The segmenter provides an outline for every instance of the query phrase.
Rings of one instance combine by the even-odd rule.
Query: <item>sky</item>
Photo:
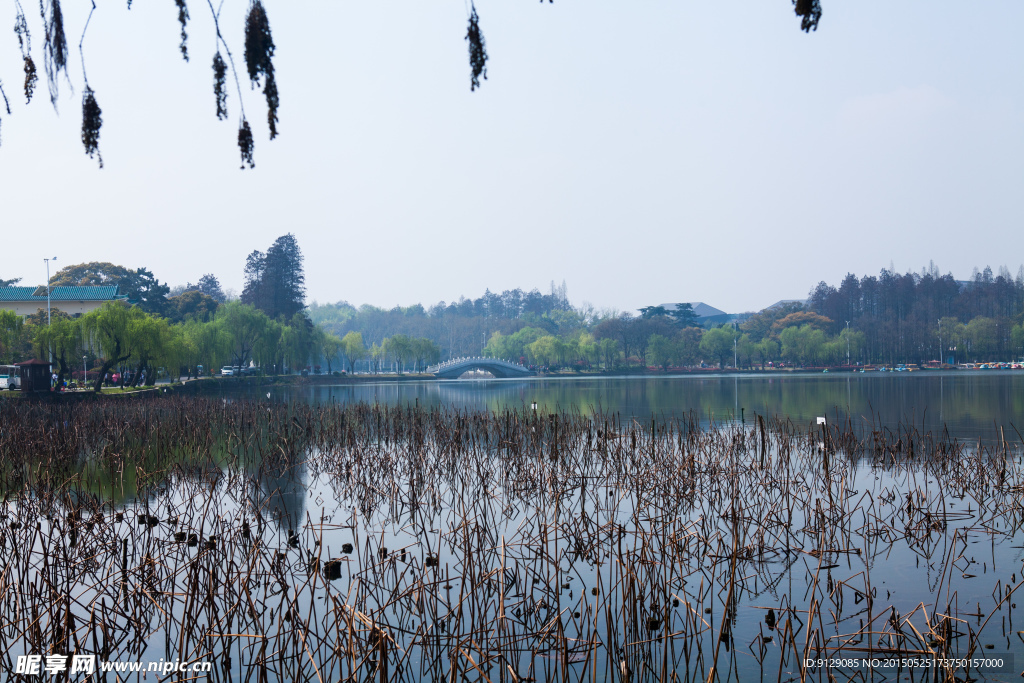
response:
[[[219,21],[239,72],[244,108],[254,132],[256,169],[238,170],[239,96],[229,76],[228,121],[215,117],[211,63],[216,47],[210,5],[191,0],[187,64],[180,56],[177,11],[172,0],[99,0],[81,45],[90,84],[104,113],[100,142],[104,169],[84,154],[80,136],[83,69],[78,48],[88,2],[63,2],[71,57],[54,112],[43,75],[43,33],[37,5],[24,0],[40,80],[35,99],[25,106],[20,56],[13,30],[0,31],[0,77],[13,113],[0,112],[0,232],[9,251],[0,278],[22,277],[25,285],[45,282],[45,257],[57,257],[55,267],[95,260],[146,268],[173,286],[212,272],[225,288],[242,289],[245,256],[291,231],[304,252],[308,300],[391,306],[454,300],[518,287],[548,291],[549,283],[566,281],[571,302],[622,311],[665,302],[703,301],[730,312],[757,310],[780,299],[802,298],[821,280],[837,285],[846,273],[877,275],[882,268],[918,271],[930,262],[962,279],[987,265],[1018,271],[1024,211],[1024,2],[997,0],[984,5],[916,0],[825,0],[819,29],[805,35],[788,0],[739,0],[729,3],[656,0],[479,0],[476,5],[489,56],[486,81],[471,93],[466,31],[469,9],[465,1],[264,0],[276,47],[275,64],[281,99],[279,137],[269,142],[264,101],[248,84],[243,55],[244,1],[224,0]]]

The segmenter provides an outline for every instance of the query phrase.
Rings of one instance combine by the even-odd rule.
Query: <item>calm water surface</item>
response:
[[[393,441],[360,441],[340,455],[320,461],[316,452],[296,461],[263,463],[257,472],[226,472],[223,478],[177,476],[143,496],[119,501],[116,508],[130,513],[65,551],[89,553],[88,571],[67,587],[77,604],[86,604],[97,587],[122,575],[104,571],[102,549],[131,539],[132,566],[153,555],[168,595],[185,595],[184,577],[207,565],[211,576],[227,571],[208,554],[171,541],[175,529],[218,536],[239,558],[257,545],[238,530],[247,522],[273,562],[264,571],[295,590],[281,592],[267,579],[258,587],[260,633],[276,634],[288,627],[283,615],[343,604],[366,613],[393,635],[409,680],[433,680],[438,671],[451,671],[450,661],[415,644],[423,633],[474,632],[465,604],[498,614],[489,576],[503,576],[506,618],[517,623],[524,645],[491,672],[516,671],[540,680],[563,663],[537,634],[556,623],[578,646],[564,666],[569,680],[621,681],[615,663],[633,656],[635,680],[663,680],[655,669],[640,671],[636,651],[671,666],[683,680],[703,680],[725,618],[732,647],[719,654],[720,680],[829,680],[824,670],[801,670],[781,624],[784,617],[796,631],[790,640],[802,648],[815,628],[833,643],[887,642],[894,623],[925,630],[928,620],[947,613],[959,629],[951,653],[966,654],[964,632],[980,633],[977,652],[1006,659],[1006,668],[970,672],[973,680],[1016,681],[1024,668],[1024,638],[1015,594],[1024,572],[1024,464],[1016,431],[1024,420],[1024,372],[805,374],[379,382],[247,390],[245,395],[290,410],[283,402],[404,404],[502,412],[538,404],[538,412],[618,413],[623,432],[612,448],[628,448],[629,418],[665,417],[697,414],[703,424],[725,425],[722,455],[744,420],[749,434],[755,414],[790,418],[799,432],[821,414],[873,428],[943,430],[968,445],[950,462],[865,457],[835,460],[825,476],[815,451],[769,446],[767,468],[723,456],[703,464],[691,493],[667,495],[631,468],[604,467],[568,475],[549,457],[483,458],[483,468],[440,467],[446,446],[414,449]],[[192,656],[180,599],[148,615],[146,658]],[[209,658],[219,664],[210,681],[252,681],[254,645],[241,636],[211,641]],[[280,671],[314,658],[331,681],[353,672],[328,636],[315,652],[290,652]],[[309,557],[340,558],[343,568],[331,581],[309,582]],[[621,633],[625,614],[639,612],[667,618],[651,633]],[[677,490],[688,476],[683,441],[667,438],[680,468],[663,482]],[[59,537],[63,515],[32,515],[38,539]],[[470,646],[478,662],[493,654],[493,632],[477,632]],[[979,439],[991,454],[1002,427],[1010,447],[1000,456],[970,460]],[[928,671],[875,671],[874,680],[932,680]],[[594,633],[601,634],[600,664],[585,670],[581,665]],[[139,532],[139,511],[182,522]],[[743,589],[729,593],[730,555]],[[356,667],[363,681],[378,675],[370,663]],[[621,572],[627,562],[643,575],[635,583]],[[21,578],[33,585],[38,567],[26,564]],[[432,465],[418,474],[409,464],[422,456]],[[40,651],[19,640],[11,655]],[[766,622],[768,607],[781,619],[775,631]],[[692,660],[681,652],[701,645],[704,655]],[[331,631],[311,620],[312,634],[330,636]],[[846,669],[838,680],[872,678]],[[272,672],[263,680],[283,683],[292,677]],[[15,517],[24,511],[11,501],[4,510]],[[437,558],[435,570],[425,567],[428,554]],[[241,393],[224,381],[225,394]],[[874,635],[851,642],[854,632]],[[546,487],[561,480],[560,494]]]
[[[720,375],[653,377],[552,378],[495,380],[444,380],[420,382],[387,382],[274,388],[272,398],[291,400],[416,404],[493,410],[520,409],[536,401],[541,412],[570,409],[585,415],[599,411],[620,413],[624,417],[677,416],[695,412],[703,423],[738,421],[758,415],[787,417],[795,423],[812,423],[820,416],[895,429],[898,425],[913,426],[922,431],[947,431],[959,439],[997,441],[1001,425],[1008,441],[1018,437],[1013,428],[1024,430],[1024,373],[1009,371],[955,372],[876,373],[780,373],[776,375]]]

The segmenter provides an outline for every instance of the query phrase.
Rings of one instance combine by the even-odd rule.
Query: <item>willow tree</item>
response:
[[[143,321],[150,317],[139,308],[120,302],[106,302],[100,308],[86,314],[79,319],[83,336],[84,346],[103,359],[93,388],[98,394],[101,390],[104,377],[114,368],[132,358],[137,352],[142,342],[140,331]]]
[[[188,320],[181,326],[185,339],[183,346],[184,356],[183,363],[188,369],[189,377],[194,371],[198,377],[198,365],[204,365],[211,372],[231,355],[232,339],[223,324],[219,324],[215,321],[203,322],[196,320]]]
[[[133,322],[133,332],[135,339],[134,352],[130,360],[134,365],[132,381],[132,386],[138,386],[142,381],[144,375],[146,386],[154,386],[156,378],[155,366],[159,364],[169,364],[177,360],[176,348],[172,343],[172,334],[170,326],[166,319],[149,316],[145,316]]]
[[[0,363],[7,363],[15,360],[15,351],[20,345],[21,337],[24,327],[24,322],[21,316],[10,310],[5,309],[0,311]]]
[[[235,56],[220,25],[222,4],[206,3],[216,38],[211,63],[213,89],[211,110],[219,120],[229,119],[228,93],[230,80],[237,94],[237,139],[242,169],[254,167],[254,136],[245,111],[241,82],[248,80],[252,87],[262,89],[270,140],[278,136],[280,97],[273,58],[276,50],[268,14],[261,0],[249,0],[242,33],[244,68],[237,68]],[[43,41],[41,56],[49,97],[56,111],[60,78],[72,83],[68,72],[69,48],[66,26],[60,0],[40,0],[40,16]],[[82,116],[81,139],[86,154],[103,166],[99,146],[104,117],[97,94],[90,84],[86,67],[86,34],[96,8],[96,0],[92,0],[92,6],[82,28],[78,46],[82,61],[82,79],[79,89],[82,94]],[[28,18],[19,0],[15,0],[15,30],[25,79],[22,88],[27,104],[33,99],[39,80],[39,73]],[[476,91],[487,78],[488,55],[479,15],[472,1],[467,8],[467,29],[463,40],[467,41],[471,89]],[[816,29],[821,16],[820,0],[790,0],[795,12],[801,19],[800,29],[809,32]],[[174,0],[180,29],[179,51],[184,61],[191,60],[188,31],[192,17],[186,0]],[[11,115],[10,102],[0,81],[0,107]],[[128,10],[132,8],[132,0],[127,0]]]
[[[441,353],[440,347],[434,342],[428,338],[420,337],[412,340],[412,356],[415,362],[414,371],[422,371],[425,367],[439,362]]]
[[[54,318],[49,325],[38,327],[35,338],[35,344],[39,358],[51,357],[57,363],[58,384],[62,383],[80,363],[82,359],[84,346],[81,326],[78,319],[74,319],[67,315]]]
[[[332,374],[332,369],[333,362],[343,350],[343,343],[341,338],[318,325],[313,329],[314,346],[321,362],[326,362],[327,366],[327,372]]]
[[[315,329],[302,312],[295,312],[289,322],[282,325],[280,350],[282,365],[294,369],[301,370],[307,366],[311,357],[315,354],[316,340]]]
[[[355,364],[367,356],[368,351],[364,344],[363,338],[361,332],[354,331],[350,331],[341,339],[342,349],[348,363],[350,373],[353,373]]]
[[[1024,353],[1024,324],[1017,324],[1012,327],[1011,332],[1011,342],[1014,354],[1019,358],[1024,357],[1020,354]]]
[[[723,326],[706,331],[701,339],[699,346],[700,350],[718,361],[719,368],[723,368],[728,357],[734,350],[734,343],[739,336],[737,331],[732,326]]]
[[[221,9],[215,9],[213,3],[207,3],[216,38],[212,60],[213,82],[213,97],[217,119],[228,119],[227,84],[230,75],[238,95],[238,120],[237,139],[243,167],[254,167],[254,141],[251,128],[245,113],[241,82],[246,76],[253,87],[261,87],[265,101],[270,140],[277,137],[279,94],[273,61],[275,46],[266,9],[261,0],[249,0],[243,31],[244,72],[240,80],[234,54],[221,30],[220,17]],[[66,25],[60,0],[40,0],[40,15],[43,40],[42,61],[50,99],[55,111],[62,77],[70,84],[71,78],[68,72],[69,50]],[[103,123],[102,111],[96,93],[90,85],[86,65],[88,52],[85,48],[87,31],[96,8],[94,1],[82,28],[79,50],[82,60],[82,141],[86,154],[103,164],[99,148],[100,133]],[[32,47],[32,33],[27,16],[19,0],[15,0],[15,30],[25,74],[23,89],[27,104],[32,101],[39,79],[39,72]],[[186,0],[175,0],[178,21],[181,27],[179,50],[184,60],[189,62],[188,24],[191,19]],[[0,82],[0,98],[7,113],[11,113],[10,102]],[[132,5],[132,0],[127,0],[128,10]]]
[[[253,306],[233,301],[220,306],[215,319],[228,341],[228,345],[232,359],[232,364],[241,367],[247,365],[257,346],[262,341],[272,321],[262,312],[258,310]]]
[[[411,355],[411,340],[407,335],[401,334],[396,334],[385,340],[382,346],[384,355],[392,358],[397,368],[398,374],[402,374],[405,366]]]

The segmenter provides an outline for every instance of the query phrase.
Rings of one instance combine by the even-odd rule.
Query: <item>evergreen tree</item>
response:
[[[303,261],[303,256],[294,235],[289,233],[278,238],[267,251],[265,277],[270,287],[273,310],[272,317],[283,317],[288,320],[305,308],[305,295]]]
[[[676,323],[682,327],[697,326],[697,317],[692,308],[692,304],[688,303],[677,303],[676,308],[667,314],[672,317]]]
[[[167,299],[170,289],[166,284],[161,282],[146,268],[129,269],[123,266],[106,262],[91,262],[64,267],[52,276],[50,282],[51,287],[64,285],[73,286],[117,285],[119,294],[126,295],[131,303],[138,306],[147,313],[163,316],[167,314]]]
[[[203,275],[199,280],[195,288],[198,291],[213,298],[219,303],[222,303],[227,299],[222,289],[218,279],[214,274],[209,273]]]
[[[242,294],[242,302],[253,305],[273,319],[291,320],[294,315],[305,308],[305,294],[303,264],[303,256],[294,235],[289,233],[278,238],[266,252],[254,251],[247,258],[245,268],[245,287]]]
[[[266,311],[264,274],[266,262],[266,256],[262,251],[255,250],[247,256],[244,271],[245,285],[240,298],[242,303],[253,306],[262,311]]]

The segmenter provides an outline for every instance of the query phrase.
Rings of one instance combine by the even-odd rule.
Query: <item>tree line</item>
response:
[[[846,276],[837,288],[822,282],[812,289],[807,302],[791,302],[740,317],[735,323],[710,328],[701,325],[687,304],[670,311],[657,305],[643,308],[637,313],[594,310],[593,306],[576,307],[569,303],[564,283],[548,292],[512,290],[425,307],[421,304],[388,309],[365,305],[313,303],[308,309],[310,318],[342,337],[352,333],[379,349],[392,334],[425,338],[437,345],[441,358],[484,355],[551,369],[570,368],[578,370],[717,366],[764,367],[781,363],[803,366],[839,366],[847,364],[884,364],[1005,360],[1024,354],[1024,270],[1014,279],[1004,267],[996,274],[988,267],[963,282],[942,274],[933,265],[919,273],[900,274],[884,268],[878,276]],[[356,359],[367,370],[373,362],[364,354]]]
[[[360,334],[338,335],[311,320],[305,302],[303,255],[296,239],[291,233],[279,237],[267,250],[250,252],[243,267],[245,286],[240,298],[230,298],[214,274],[204,274],[197,283],[170,288],[145,268],[132,269],[104,261],[66,266],[51,277],[50,286],[116,285],[127,301],[114,301],[80,317],[72,317],[59,309],[59,303],[24,318],[9,310],[0,311],[0,363],[10,363],[34,358],[52,359],[59,381],[81,374],[84,365],[89,368],[88,377],[97,390],[109,372],[131,377],[131,384],[153,384],[161,367],[169,376],[193,376],[200,366],[211,371],[222,366],[258,368],[260,372],[276,374],[307,368],[332,372],[346,361],[350,369],[364,358],[372,371],[418,371],[440,359],[440,348],[428,339],[398,333],[364,345]],[[12,280],[3,282],[3,286],[17,284]]]
[[[834,335],[847,326],[864,334],[862,357],[865,361],[882,363],[919,362],[931,359],[966,361],[1005,360],[1021,354],[1024,343],[1024,266],[1019,270],[1015,279],[1004,266],[996,274],[989,266],[980,272],[976,269],[969,280],[956,281],[951,274],[942,275],[933,263],[919,273],[898,274],[891,269],[883,269],[878,277],[847,275],[837,288],[821,281],[811,292],[808,309],[828,319],[822,330]]]
[[[958,281],[932,266],[917,273],[899,274],[884,268],[878,276],[846,276],[837,287],[819,282],[805,303],[789,302],[744,317],[740,323],[703,327],[687,304],[668,311],[660,306],[644,307],[636,314],[572,306],[564,282],[545,293],[515,289],[452,302],[391,308],[313,303],[306,308],[302,255],[293,235],[280,236],[265,252],[254,251],[244,263],[245,287],[240,301],[229,301],[213,274],[204,275],[197,284],[170,289],[144,268],[132,270],[104,263],[81,264],[58,271],[51,284],[118,284],[141,312],[169,330],[148,338],[177,339],[166,344],[172,356],[208,366],[254,362],[275,372],[314,363],[356,371],[413,373],[441,360],[461,356],[484,355],[550,369],[601,370],[713,366],[764,367],[781,363],[804,366],[917,363],[936,359],[946,362],[1005,360],[1024,354],[1024,268],[1014,279],[1006,269],[976,271],[968,281]],[[90,347],[94,328],[70,332],[61,325],[39,337],[39,314],[24,321],[13,315],[0,315],[0,361],[27,356],[38,337],[50,344],[79,335],[86,355],[105,358],[110,353]],[[155,355],[141,350],[131,357],[138,368],[149,367]],[[184,350],[202,347],[202,363]],[[216,341],[223,334],[234,340],[230,347]],[[83,355],[68,350],[68,362]],[[157,366],[175,367],[166,357]]]
[[[351,353],[344,342],[341,351],[350,366],[367,370],[381,369],[381,363],[374,363],[374,353],[388,356],[389,340],[395,337],[416,336],[434,344],[438,358],[483,355],[550,370],[567,369],[586,371],[654,367],[664,368],[738,364],[747,367],[788,360],[792,362],[845,361],[848,345],[855,359],[863,347],[862,334],[847,330],[835,337],[824,334],[821,317],[806,311],[798,304],[761,314],[749,325],[728,325],[707,329],[699,325],[688,303],[671,312],[657,306],[642,309],[642,314],[595,311],[592,306],[572,307],[564,296],[564,285],[548,295],[532,292],[532,300],[546,302],[545,308],[509,314],[507,307],[486,306],[487,295],[450,304],[442,302],[426,309],[421,305],[384,309],[366,305],[357,308],[347,303],[310,305],[310,317],[329,331],[358,342]],[[762,331],[756,323],[771,318],[771,323]],[[504,292],[491,300],[505,299]]]
[[[573,336],[588,328],[596,314],[591,306],[575,307],[569,302],[565,283],[558,285],[552,282],[550,292],[516,289],[493,293],[488,290],[476,299],[462,297],[450,304],[442,301],[428,307],[418,304],[387,309],[366,304],[356,307],[344,301],[332,304],[312,303],[307,310],[312,322],[346,339],[357,339],[362,343],[351,347],[357,355],[353,357],[348,345],[343,345],[342,353],[353,368],[371,371],[404,366],[422,367],[425,359],[439,360],[463,356],[480,355],[494,333],[512,334],[525,327],[535,327],[560,339]],[[430,354],[404,351],[404,339],[417,340],[421,351],[429,348]]]
[[[131,384],[154,384],[160,367],[170,376],[194,375],[200,366],[212,370],[226,364],[241,368],[253,365],[268,373],[278,373],[323,362],[331,372],[341,344],[340,338],[312,324],[304,311],[302,256],[293,235],[279,237],[267,252],[263,262],[269,264],[256,274],[247,273],[247,288],[242,300],[228,301],[215,275],[206,273],[196,285],[189,283],[173,293],[146,268],[132,269],[102,261],[64,267],[52,276],[50,286],[116,285],[127,301],[111,301],[77,318],[59,309],[59,302],[24,319],[10,311],[0,311],[0,361],[7,363],[34,358],[51,359],[60,382],[89,368],[88,377],[98,392],[105,377],[114,371],[132,377]]]
[[[246,367],[251,363],[265,373],[275,374],[305,367],[311,363],[325,362],[330,373],[340,340],[297,315],[292,321],[274,320],[253,306],[236,301],[224,302],[206,319],[191,318],[179,323],[148,313],[140,307],[116,301],[104,303],[100,308],[75,318],[58,309],[52,309],[49,325],[43,310],[24,319],[7,310],[0,313],[0,352],[5,363],[34,357],[44,359],[51,358],[59,384],[70,377],[85,380],[83,366],[88,366],[87,379],[98,392],[108,374],[115,373],[131,377],[130,386],[154,384],[161,368],[171,377],[194,376],[200,367],[213,371],[223,366]]]

